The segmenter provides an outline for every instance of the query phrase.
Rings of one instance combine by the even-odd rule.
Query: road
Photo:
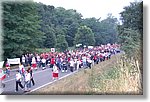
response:
[[[30,93],[31,92],[34,91],[47,85],[54,83],[56,81],[58,80],[56,80],[53,80],[52,77],[52,70],[51,68],[47,68],[44,70],[41,69],[43,68],[39,68],[37,71],[33,70],[33,76],[35,83],[34,87],[32,84],[31,89]],[[19,91],[17,92],[15,92],[15,86],[16,88],[15,83],[16,85],[15,78],[16,70],[11,70],[11,73],[9,78],[8,76],[5,80],[4,78],[3,84],[4,82],[5,86],[3,89],[4,91],[0,94],[5,95],[9,95],[14,94],[12,95],[16,94],[19,95],[26,94],[28,94],[23,91],[25,90],[22,90],[19,86]],[[61,73],[63,72],[59,71],[59,77],[58,81],[59,80],[63,79],[64,78],[77,72],[78,72],[78,71],[70,72],[70,68],[68,71],[69,72]],[[79,71],[81,70],[84,68],[80,68],[82,69],[79,69]],[[23,81],[22,84],[24,84]],[[113,54],[112,56],[114,56]]]
[[[33,70],[33,75],[35,83],[34,87],[32,84],[31,89],[30,93],[31,92],[34,91],[49,84],[54,83],[56,81],[57,81],[57,80],[55,80],[52,79],[52,70],[51,68],[47,68],[44,70],[41,69],[43,68],[39,68],[37,71]],[[2,82],[6,85],[5,86],[3,89],[2,95],[9,95],[14,94],[12,95],[16,94],[19,95],[26,94],[19,86],[19,91],[17,92],[15,92],[15,86],[16,88],[15,83],[16,83],[15,80],[15,76],[16,72],[15,70],[11,70],[11,72],[10,77],[8,77]],[[61,79],[66,77],[70,75],[77,72],[78,71],[74,71],[73,73],[68,70],[68,72],[63,72],[65,73],[59,72],[59,77],[58,81],[59,79],[60,81]],[[22,84],[24,84],[23,81]]]

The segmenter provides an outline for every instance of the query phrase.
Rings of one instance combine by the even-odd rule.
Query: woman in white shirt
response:
[[[24,88],[25,86],[25,92],[28,91],[30,91],[31,85],[31,74],[30,74],[28,69],[25,73],[25,83]]]

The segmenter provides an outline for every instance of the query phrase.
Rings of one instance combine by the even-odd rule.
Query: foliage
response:
[[[56,44],[56,41],[55,30],[51,28],[48,26],[47,25],[47,30],[45,30],[45,35],[46,37],[44,41],[44,44],[46,48],[54,48]]]
[[[134,2],[130,4],[130,6],[125,7],[123,12],[119,13],[121,14],[122,25],[119,25],[118,27],[119,37],[119,41],[122,45],[122,49],[125,50],[126,54],[130,57],[133,57],[137,59],[138,57],[139,61],[141,59],[142,49],[143,30],[143,2]]]
[[[17,57],[24,53],[29,52],[34,52],[36,48],[47,48],[56,47],[61,50],[65,50],[64,48],[72,47],[76,44],[78,43],[82,43],[86,45],[98,45],[103,44],[112,43],[116,42],[117,38],[117,32],[116,30],[117,20],[118,19],[114,18],[110,13],[106,19],[102,20],[94,18],[87,18],[83,19],[81,14],[76,11],[77,10],[71,9],[66,10],[65,8],[61,7],[55,7],[51,5],[47,5],[40,3],[35,3],[31,2],[25,3],[15,3],[11,2],[13,3],[3,3],[3,16],[4,36],[3,34],[4,40],[4,56],[5,58],[9,57],[14,58],[12,57]],[[60,43],[63,42],[63,44]]]
[[[40,22],[39,19],[37,12],[37,7],[34,3],[28,2],[30,3],[19,3],[9,2],[11,3],[4,2],[3,5],[3,26],[4,32],[3,36],[4,40],[3,44],[4,52],[4,59],[8,57],[10,57],[8,58],[17,57],[24,53],[29,51],[30,52],[34,51],[36,47],[38,47],[40,40],[41,42],[42,32],[39,31],[40,26],[39,25]]]
[[[138,53],[140,46],[141,48],[141,43],[140,39],[141,37],[138,31],[133,30],[128,28],[124,28],[123,32],[121,33],[119,39],[120,37],[120,42],[124,43],[122,44],[122,48],[128,55],[129,57],[133,56],[131,57],[136,57]]]
[[[117,28],[118,22],[116,18],[111,15],[113,14],[108,14],[107,18],[103,20],[94,18],[95,17],[91,18],[87,18],[83,20],[82,25],[86,25],[86,26],[91,28],[94,34],[95,40],[95,45],[98,45],[110,43],[115,43],[117,40]]]
[[[67,50],[68,46],[68,44],[66,40],[65,41],[65,36],[63,35],[57,35],[57,42],[56,47],[59,51],[63,51]]]
[[[82,27],[78,28],[78,30],[75,36],[75,44],[80,44],[88,46],[96,44],[95,43],[95,41],[94,34],[90,28],[86,26],[80,26]]]

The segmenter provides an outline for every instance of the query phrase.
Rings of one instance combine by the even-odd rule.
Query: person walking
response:
[[[21,83],[22,79],[21,81],[22,78],[20,73],[18,69],[17,71],[16,76],[16,87],[15,92],[19,91],[18,90],[18,85],[23,89],[24,88],[22,84]]]
[[[43,57],[41,61],[42,63],[42,70],[46,69],[45,65],[46,67],[46,59]]]
[[[22,63],[22,61],[19,65],[19,71],[22,76],[25,77],[25,69]]]
[[[39,69],[41,66],[41,59],[39,55],[37,53],[36,59],[37,57],[37,65]]]
[[[8,76],[9,78],[10,74],[10,65],[7,60],[6,65],[6,73]]]
[[[26,61],[24,54],[23,56],[22,54],[21,61],[22,59],[22,63],[25,67],[26,65],[25,61]]]
[[[32,59],[32,63],[31,61],[32,65],[32,68],[36,70],[37,70],[37,65],[35,57],[33,55]]]
[[[50,68],[54,68],[53,67],[55,63],[55,59],[53,55],[50,62]]]
[[[89,56],[87,59],[87,64],[90,69],[91,69],[92,61]]]
[[[70,61],[70,71],[73,72],[74,68],[74,60],[72,58]]]
[[[87,60],[85,53],[82,57],[83,67],[86,68],[87,66],[87,62],[86,64]]]
[[[67,72],[68,71],[67,66],[67,61],[65,60],[63,60],[62,65],[62,72]]]
[[[25,88],[24,92],[26,92],[30,91],[31,85],[31,74],[30,74],[28,69],[25,73],[25,81],[24,88]]]
[[[33,72],[31,67],[29,67],[28,70],[29,74],[30,72],[31,77],[31,81],[34,87],[35,83],[35,82],[33,78]]]
[[[53,70],[53,80],[58,79],[58,76],[59,70],[56,64],[54,64],[53,68],[52,72]]]
[[[78,58],[77,61],[77,71],[79,69],[81,62]]]

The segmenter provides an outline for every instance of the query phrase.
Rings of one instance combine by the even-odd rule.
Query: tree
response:
[[[72,9],[66,10],[65,8],[61,7],[59,7],[55,8],[54,6],[46,5],[45,5],[41,3],[37,4],[38,6],[39,15],[41,20],[40,26],[41,24],[41,28],[40,30],[44,33],[46,33],[47,26],[49,26],[49,28],[53,29],[56,37],[57,35],[61,34],[65,35],[65,38],[68,44],[68,46],[73,46],[74,44],[73,45],[75,35],[77,32],[78,26],[79,28],[79,23],[81,20],[82,15],[76,12],[77,11]],[[46,43],[45,42],[44,44],[45,40],[49,40],[47,36],[46,39],[43,39],[43,46],[46,47],[47,47]],[[46,37],[46,34],[45,35]]]
[[[49,48],[54,48],[56,44],[56,40],[55,31],[54,29],[49,27],[48,25],[46,30],[45,28],[45,34],[44,47]]]
[[[119,38],[119,43],[123,44],[122,45],[121,47],[125,52],[127,54],[125,54],[128,58],[128,60],[132,59],[132,63],[133,61],[139,64],[136,65],[138,66],[136,70],[138,72],[142,75],[143,75],[143,58],[142,60],[143,54],[142,42],[143,38],[143,1],[141,2],[136,2],[130,3],[130,5],[125,7],[123,12],[119,13],[121,14],[122,25],[120,25],[118,26]],[[141,87],[142,85],[143,79],[141,75],[140,78],[141,76],[140,82],[141,80]],[[134,68],[135,70],[135,67]]]
[[[140,38],[141,37],[138,31],[133,30],[128,28],[124,28],[124,29],[120,35],[119,37],[119,41],[122,43],[122,47],[123,51],[125,51],[129,57],[136,57],[139,53],[139,49],[141,46],[141,40],[137,38]]]
[[[80,42],[80,44],[88,46],[96,44],[95,43],[94,34],[90,28],[86,26],[83,26],[79,27],[77,32],[75,36],[75,44],[79,44]]]
[[[122,49],[124,49],[129,56],[130,57],[134,57],[139,58],[137,59],[141,59],[142,49],[143,30],[143,1],[141,2],[136,2],[130,3],[130,6],[128,6],[124,7],[124,11],[120,13],[121,15],[122,25],[120,25],[118,26],[119,38],[119,43],[123,44],[122,45]],[[134,52],[134,56],[133,55],[133,53],[132,54],[129,52],[133,52]]]
[[[117,40],[117,35],[118,37],[117,32],[117,28],[118,22],[117,18],[113,17],[112,14],[108,14],[108,17],[105,19],[103,20],[99,19],[101,18],[97,19],[93,17],[94,18],[89,18],[83,19],[82,23],[81,24],[81,25],[85,25],[90,28],[91,28],[94,34],[95,40],[95,45],[98,45],[110,43],[115,43]]]
[[[130,6],[128,6],[124,7],[124,11],[120,13],[121,15],[122,25],[123,23],[124,28],[132,28],[134,30],[138,30],[140,33],[141,35],[143,32],[143,1],[141,2],[134,2],[130,3]]]
[[[68,48],[68,44],[65,38],[65,35],[63,35],[59,34],[58,36],[57,34],[57,41],[56,48],[60,51],[64,51]]]
[[[34,3],[30,2],[26,3],[17,3],[13,2],[7,3],[3,2],[3,26],[4,32],[3,36],[4,40],[3,42],[4,54],[4,59],[8,57],[10,58],[15,57],[17,57],[24,53],[28,51],[30,52],[34,51],[37,46],[38,48],[39,42],[40,42],[43,35],[41,31],[40,33],[39,27],[40,29],[39,23],[40,23],[38,14],[37,13],[37,7]]]
[[[116,42],[117,42],[118,33],[117,30],[118,22],[117,18],[113,17],[112,14],[108,14],[108,17],[105,19],[101,21],[101,30],[100,34],[101,32],[100,36],[101,35],[103,39],[103,43],[102,41],[103,44],[112,43],[112,44]]]

